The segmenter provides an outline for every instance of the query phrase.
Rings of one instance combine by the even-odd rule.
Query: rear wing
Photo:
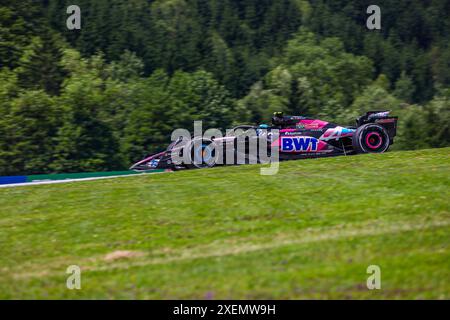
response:
[[[382,110],[384,111],[369,111],[364,115],[357,118],[356,121],[358,127],[368,123],[376,123],[384,127],[388,133],[392,141],[396,134],[398,117],[394,116],[390,116],[390,111]]]

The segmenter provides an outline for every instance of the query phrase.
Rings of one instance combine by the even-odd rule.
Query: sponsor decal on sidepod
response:
[[[288,136],[290,137],[281,137],[281,152],[314,152],[318,150],[319,140],[313,137],[309,137],[301,136],[294,137]]]

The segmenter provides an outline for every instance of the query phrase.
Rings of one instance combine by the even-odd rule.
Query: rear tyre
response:
[[[390,139],[388,134],[386,130],[381,126],[373,123],[369,123],[357,128],[357,129],[352,138],[353,147],[356,153],[380,153],[385,152],[388,150],[390,143]]]

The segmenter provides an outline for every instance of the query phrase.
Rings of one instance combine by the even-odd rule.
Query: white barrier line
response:
[[[75,179],[53,180],[48,180],[38,181],[23,183],[8,184],[0,185],[0,188],[21,187],[37,185],[44,185],[55,184],[66,183],[82,181],[89,181],[105,179],[119,178],[136,176],[149,175],[151,174],[166,173],[164,170],[163,172],[145,173],[134,174],[124,175],[113,176],[99,177],[95,177],[83,178]]]

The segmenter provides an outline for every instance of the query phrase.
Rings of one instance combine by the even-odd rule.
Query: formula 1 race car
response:
[[[393,142],[396,132],[398,118],[389,115],[390,111],[371,111],[356,119],[356,126],[348,127],[339,126],[330,122],[299,116],[285,116],[280,111],[274,114],[271,126],[262,124],[258,126],[242,125],[229,130],[225,137],[208,138],[202,137],[181,137],[171,143],[165,151],[150,156],[131,166],[130,170],[141,171],[156,169],[169,169],[176,170],[180,169],[203,168],[226,164],[263,163],[257,153],[249,147],[251,141],[264,139],[267,144],[267,150],[263,151],[270,153],[276,148],[280,161],[306,158],[345,155],[361,153],[385,153]],[[184,159],[184,161],[174,161],[174,155]],[[250,130],[254,134],[249,134]],[[260,148],[262,144],[257,144]]]

